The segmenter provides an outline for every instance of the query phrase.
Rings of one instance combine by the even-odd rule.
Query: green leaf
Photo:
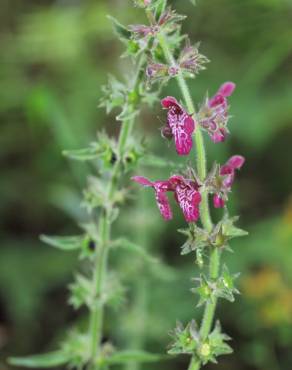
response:
[[[54,352],[43,354],[24,357],[12,357],[8,359],[8,363],[11,365],[16,366],[28,367],[33,368],[48,368],[62,365],[66,364],[69,360],[69,355],[61,351],[57,351],[55,352]]]
[[[82,247],[83,239],[84,241],[84,236],[53,236],[41,235],[40,238],[42,241],[49,245],[59,249],[69,251],[78,249]]]
[[[200,336],[198,332],[198,328],[195,320],[193,320],[184,327],[181,322],[177,322],[176,327],[170,334],[173,339],[173,341],[169,347],[168,353],[172,355],[183,354],[194,354],[194,352],[197,348],[199,343]]]
[[[228,213],[226,213],[223,218],[222,223],[222,230],[223,234],[227,236],[229,239],[248,235],[248,232],[235,226],[234,224],[238,221],[239,217],[237,216],[229,218]]]
[[[90,147],[81,149],[73,150],[65,150],[61,153],[65,156],[71,159],[82,161],[94,160],[95,159],[99,157],[102,153],[99,147],[95,144],[94,144]]]
[[[75,276],[75,281],[71,284],[69,285],[69,289],[71,293],[71,295],[69,299],[69,303],[75,308],[73,309],[78,309],[84,304],[86,304],[89,308],[92,302],[92,291],[93,293],[92,281],[80,274],[79,274]]]
[[[131,252],[133,252],[141,256],[146,262],[151,263],[156,263],[159,261],[158,260],[147,253],[144,248],[138,245],[127,240],[128,239],[120,238],[122,239],[118,239],[112,242],[112,247],[120,247],[125,249]]]
[[[136,110],[133,110],[131,105],[129,104],[124,104],[123,108],[120,114],[116,116],[116,118],[118,121],[122,121],[131,120],[135,118],[139,113],[138,107]]]
[[[217,289],[216,293],[217,297],[225,298],[226,299],[231,302],[234,302],[235,298],[234,299],[234,294],[239,294],[239,292],[236,288],[234,283],[235,279],[237,279],[239,275],[240,274],[236,274],[234,275],[230,274],[226,265],[224,265],[222,271],[222,275],[218,280],[217,285]]]
[[[180,165],[166,159],[162,158],[158,156],[152,155],[149,154],[149,155],[144,156],[140,161],[142,165],[160,168],[167,168],[171,167],[172,168],[176,168],[181,167]]]
[[[187,236],[187,239],[181,248],[181,255],[185,255],[199,249],[201,251],[202,251],[204,247],[208,246],[210,244],[209,239],[209,234],[205,230],[195,226],[194,229],[179,229],[178,231],[183,234]]]
[[[155,354],[140,350],[124,350],[126,351],[122,351],[116,352],[106,359],[104,363],[112,365],[118,364],[122,364],[130,362],[134,362],[147,363],[155,362],[163,360],[168,359],[168,356],[165,355]]]
[[[100,107],[105,107],[106,109],[107,114],[111,112],[113,109],[118,107],[120,108],[124,108],[127,100],[128,90],[128,89],[127,85],[117,80],[115,76],[109,75],[108,79],[108,83],[106,85],[102,86],[103,96],[100,101]]]
[[[202,273],[199,278],[195,278],[194,280],[199,282],[199,286],[191,289],[192,292],[199,295],[199,301],[197,305],[197,307],[201,306],[202,305],[206,302],[214,302],[215,295],[214,288],[215,288],[213,283],[206,278]]]
[[[213,348],[213,352],[216,357],[221,355],[228,354],[232,353],[233,352],[232,348],[225,342],[231,340],[231,338],[226,334],[221,332],[221,326],[219,322],[217,320],[214,330],[210,333],[208,337],[210,344]]]
[[[154,8],[155,6],[155,17],[157,21],[158,21],[164,11],[165,11],[167,3],[167,0],[159,0],[155,3]]]
[[[131,39],[132,35],[132,34],[129,30],[113,17],[112,16],[108,16],[108,20],[109,18],[112,22],[114,29],[115,32],[120,40],[125,41],[125,40],[127,41]]]

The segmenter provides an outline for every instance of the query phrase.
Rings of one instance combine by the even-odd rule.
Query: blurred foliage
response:
[[[0,369],[9,369],[4,360],[7,354],[15,353],[24,354],[51,349],[62,334],[62,330],[76,320],[83,322],[82,311],[78,317],[66,306],[67,294],[65,287],[72,277],[72,271],[77,262],[74,256],[47,248],[38,239],[39,234],[75,234],[74,220],[82,221],[85,217],[80,204],[80,193],[90,169],[62,157],[61,150],[84,147],[102,127],[114,136],[119,127],[112,116],[97,108],[102,86],[108,73],[116,73],[120,79],[130,67],[129,61],[119,58],[121,49],[113,34],[107,13],[126,23],[138,22],[143,14],[130,6],[131,1],[109,0],[25,0],[2,0],[0,19],[1,80],[0,99],[1,134],[0,139],[1,181],[0,216],[1,237],[0,262],[0,345],[3,355],[0,360]],[[188,14],[184,27],[194,41],[202,41],[201,50],[211,60],[206,71],[202,72],[191,85],[192,94],[199,104],[207,90],[213,94],[224,80],[234,80],[238,85],[232,101],[231,136],[225,145],[208,145],[209,157],[224,161],[229,154],[237,152],[247,157],[247,163],[239,176],[232,198],[233,213],[242,215],[241,222],[251,235],[232,243],[235,253],[228,256],[231,273],[240,270],[239,287],[242,293],[233,306],[225,302],[219,308],[222,325],[233,339],[234,354],[221,360],[216,369],[261,370],[290,370],[292,366],[292,230],[292,173],[289,169],[289,160],[292,156],[292,28],[292,2],[288,0],[199,0],[194,8],[189,1],[172,1],[180,12]],[[174,222],[166,223],[160,219],[151,191],[139,193],[124,210],[116,231],[144,247],[166,263],[148,264],[138,256],[121,250],[112,261],[118,268],[120,277],[128,286],[128,298],[118,315],[109,313],[106,324],[114,335],[113,341],[123,347],[164,350],[170,339],[167,334],[178,316],[187,321],[194,311],[196,304],[189,292],[191,285],[188,276],[195,276],[194,265],[188,256],[179,256],[183,236],[175,231],[184,224],[178,214]],[[144,111],[137,127],[150,149],[158,155],[178,163],[173,149],[162,143],[158,129],[164,117],[158,107],[153,112]],[[185,363],[180,359],[163,364],[147,366],[156,369],[185,369]],[[148,174],[153,178],[164,177],[166,169],[159,168]],[[175,84],[171,84],[167,94],[178,95]],[[138,370],[134,363],[127,370]]]

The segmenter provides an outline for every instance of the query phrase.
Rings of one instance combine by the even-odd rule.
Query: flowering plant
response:
[[[198,305],[205,305],[202,323],[200,327],[193,319],[186,325],[179,323],[172,335],[173,339],[168,354],[189,354],[191,358],[189,370],[197,370],[210,361],[216,362],[218,356],[232,352],[229,342],[229,336],[223,332],[219,321],[213,326],[214,317],[218,298],[223,298],[232,302],[237,291],[234,281],[238,275],[230,273],[226,265],[221,266],[221,257],[224,251],[230,250],[229,240],[235,237],[242,236],[247,233],[235,226],[238,217],[229,217],[227,209],[228,196],[235,178],[235,173],[243,166],[245,159],[240,155],[233,155],[223,166],[215,163],[208,174],[203,132],[207,133],[215,144],[225,142],[229,133],[228,122],[230,118],[228,98],[234,93],[235,83],[226,81],[212,98],[205,98],[204,102],[196,112],[185,78],[192,78],[203,69],[208,59],[199,53],[197,45],[192,47],[188,40],[186,46],[182,46],[182,39],[189,39],[181,34],[179,22],[184,18],[167,8],[167,1],[154,0],[143,4],[151,26],[132,26],[132,30],[151,28],[155,23],[155,32],[151,33],[153,41],[149,50],[151,58],[145,73],[152,83],[166,83],[171,77],[176,79],[183,99],[181,104],[176,97],[167,96],[161,100],[162,107],[167,110],[166,124],[162,129],[162,136],[174,141],[177,153],[181,156],[189,156],[194,148],[197,161],[195,167],[188,165],[183,173],[177,173],[164,180],[151,181],[141,176],[134,176],[132,180],[145,187],[150,187],[154,189],[156,201],[162,217],[166,220],[173,218],[167,193],[171,192],[182,211],[189,228],[178,230],[188,238],[181,249],[181,254],[195,253],[198,266],[203,270],[207,259],[209,259],[209,273],[202,271],[200,277],[193,279],[196,285],[192,290],[198,297]],[[213,195],[213,207],[224,208],[223,217],[216,225],[212,222],[209,206],[209,195]],[[168,17],[167,27],[159,21]]]

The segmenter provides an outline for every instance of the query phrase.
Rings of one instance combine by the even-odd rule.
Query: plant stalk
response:
[[[199,178],[203,181],[205,180],[207,173],[207,158],[205,149],[203,136],[200,127],[197,125],[194,136],[196,145],[197,159],[196,165]],[[203,318],[200,329],[200,336],[203,341],[207,338],[211,330],[217,303],[216,298],[214,301],[206,303],[205,306]],[[196,114],[195,109],[188,86],[181,71],[179,71],[176,79],[189,113],[193,115],[193,117],[196,122]],[[204,192],[202,195],[202,200],[200,206],[200,213],[203,226],[208,231],[212,230],[213,226],[210,214],[209,206],[208,193]],[[213,248],[210,255],[209,272],[210,279],[217,279],[219,274],[220,266],[220,252],[217,248]],[[175,66],[175,60],[168,45],[166,36],[162,33],[158,33],[158,40],[167,60],[170,65]],[[193,356],[188,370],[199,370],[201,367],[201,363],[196,356]]]
[[[94,263],[93,284],[94,299],[96,302],[94,307],[90,313],[89,331],[91,340],[90,343],[90,359],[89,370],[98,370],[100,367],[97,360],[101,350],[104,312],[104,303],[101,296],[103,288],[103,286],[107,276],[107,266],[111,228],[111,224],[110,213],[113,200],[113,196],[117,188],[119,178],[123,165],[123,157],[127,143],[132,131],[135,119],[134,115],[130,118],[126,119],[122,122],[118,142],[118,159],[113,168],[108,185],[107,192],[107,200],[106,198],[107,207],[101,211],[98,227],[100,240]],[[143,55],[142,55],[138,64],[136,74],[130,91],[135,93],[138,89],[141,77],[141,69],[145,59]],[[134,112],[139,99],[130,103],[128,103],[130,113]]]

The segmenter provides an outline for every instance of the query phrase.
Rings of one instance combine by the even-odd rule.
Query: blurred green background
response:
[[[54,348],[66,328],[86,318],[86,312],[74,312],[66,303],[68,297],[67,286],[78,263],[76,256],[52,250],[39,241],[38,234],[69,234],[77,231],[76,222],[84,219],[84,210],[80,208],[81,192],[90,169],[81,164],[68,162],[61,154],[61,150],[84,147],[102,127],[115,136],[119,127],[113,115],[107,117],[98,106],[102,86],[110,72],[120,77],[131,72],[129,61],[119,58],[123,48],[113,34],[107,14],[111,14],[126,24],[143,21],[142,12],[131,7],[130,0],[1,0],[0,25],[0,118],[1,124],[0,147],[1,174],[0,189],[0,224],[1,232],[0,267],[0,369],[9,369],[4,360],[7,355],[37,353]],[[223,328],[232,337],[233,355],[221,358],[218,366],[208,365],[205,369],[232,370],[292,370],[292,173],[291,169],[292,145],[292,1],[285,0],[198,0],[195,8],[186,0],[177,0],[172,3],[181,12],[188,15],[183,28],[194,41],[202,41],[201,50],[212,61],[191,85],[192,95],[198,104],[207,91],[212,95],[223,81],[230,80],[237,82],[237,90],[231,100],[233,118],[230,124],[232,134],[224,145],[208,145],[209,158],[224,161],[229,155],[237,153],[246,156],[247,162],[239,176],[231,198],[232,213],[241,215],[240,225],[251,233],[248,237],[232,242],[235,254],[225,254],[231,272],[242,272],[238,282],[242,295],[238,296],[235,304],[220,302],[218,312]],[[139,243],[164,261],[164,265],[150,266],[133,255],[118,253],[110,261],[127,287],[127,300],[122,307],[107,314],[105,333],[118,347],[144,348],[157,352],[164,351],[169,340],[168,333],[178,319],[185,321],[201,314],[201,309],[195,309],[195,298],[189,291],[191,285],[190,278],[198,275],[191,256],[181,257],[179,247],[185,240],[175,231],[184,224],[177,211],[173,221],[166,223],[159,216],[151,191],[137,191],[136,198],[124,208],[114,232]],[[145,137],[150,151],[178,162],[173,149],[161,141],[158,129],[164,116],[158,106],[155,112],[145,109],[136,125],[136,132]],[[179,370],[186,368],[187,358],[179,357],[170,362],[147,366],[142,369]],[[153,178],[168,176],[166,169],[144,170]],[[179,96],[175,83],[171,83],[166,94]],[[137,370],[136,365],[130,365],[127,370]]]

